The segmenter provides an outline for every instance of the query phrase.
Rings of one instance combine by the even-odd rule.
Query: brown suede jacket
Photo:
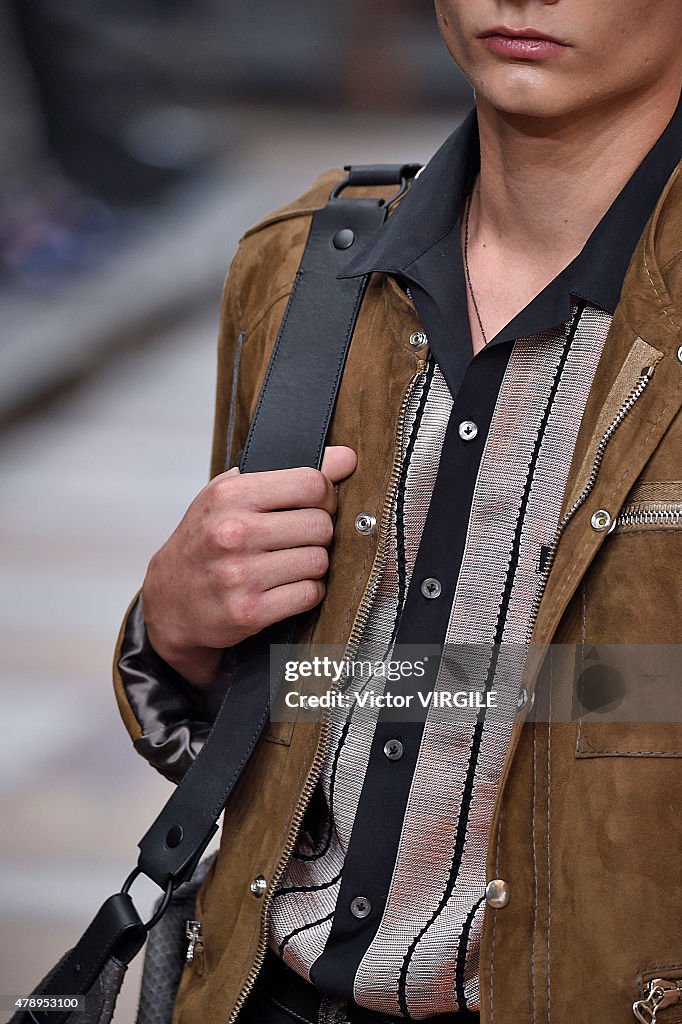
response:
[[[481,952],[481,1018],[484,1024],[550,1023],[625,1024],[634,1020],[632,1005],[653,978],[682,980],[682,724],[676,724],[520,723],[515,728],[498,794],[489,842],[488,877],[507,880],[512,897],[502,909],[487,907]],[[678,641],[681,605],[682,415],[682,165],[670,180],[636,250],[583,417],[558,532],[534,626],[533,650],[548,644],[671,644]],[[196,912],[204,937],[204,963],[185,969],[176,1003],[175,1024],[233,1021],[256,976],[266,949],[268,908],[321,768],[325,725],[301,721],[269,726],[226,808],[220,854],[200,893]],[[326,597],[320,607],[303,619],[299,639],[343,644],[361,628],[384,555],[384,529],[396,482],[405,397],[423,372],[428,351],[409,346],[410,333],[420,328],[415,308],[390,275],[373,274],[361,310],[327,443],[350,445],[358,451],[358,469],[338,487],[338,509]],[[331,170],[294,203],[275,212],[245,234],[228,275],[222,309],[211,476],[237,462],[308,233],[311,212],[323,205],[344,172]],[[139,751],[170,776],[166,752],[182,767],[201,742],[201,722],[193,735],[186,710],[174,724],[157,717],[152,730],[141,710],[148,692],[124,685],[119,668],[120,638],[113,669],[122,717]],[[369,537],[353,528],[359,512],[373,512],[380,527]],[[658,1013],[659,1024],[682,1021],[682,1002]],[[646,512],[660,500],[674,509],[667,521]],[[559,675],[550,681],[558,700],[571,681]],[[267,881],[265,891],[251,883],[260,875]],[[621,515],[626,507],[639,512],[633,519]]]

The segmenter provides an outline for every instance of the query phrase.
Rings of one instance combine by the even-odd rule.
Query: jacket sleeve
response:
[[[149,643],[144,620],[141,587],[126,611],[119,633],[113,660],[114,687],[120,713],[137,751],[171,781],[178,782],[196,756],[206,738],[230,677],[231,649],[225,651],[219,675],[220,683],[205,694],[193,687],[159,656]],[[218,347],[215,409],[210,469],[210,478],[225,470],[230,460],[233,441],[231,423],[233,366],[240,342],[238,282],[241,253],[239,249],[230,267],[223,292]]]

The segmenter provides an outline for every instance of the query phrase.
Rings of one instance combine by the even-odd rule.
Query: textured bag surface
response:
[[[187,920],[193,918],[197,892],[217,859],[214,853],[200,863],[189,881],[178,887],[159,922],[150,931],[146,946],[137,1018],[137,1024],[171,1024],[174,1002],[185,961],[187,945],[185,930]],[[85,1008],[76,1015],[77,1024],[110,1024],[127,967],[112,958],[106,965],[85,998]],[[68,951],[36,988],[36,992],[43,991],[47,982],[58,970],[68,955]],[[11,1019],[8,1024],[25,1024],[27,1011],[19,1011]]]
[[[96,980],[86,998],[84,1011],[78,1011],[77,1018],[79,1024],[109,1024],[112,1019],[118,995],[122,985],[127,967],[112,958],[106,965]],[[48,974],[42,980],[35,991],[39,993],[43,991],[48,981],[57,971],[70,953],[67,952]],[[14,1015],[7,1024],[24,1024],[27,1018],[32,1019],[27,1011],[21,1010]]]
[[[216,858],[215,853],[200,863],[191,879],[176,890],[162,918],[150,931],[146,946],[138,1012],[136,1020],[137,1024],[170,1024],[175,999],[185,961],[188,941],[185,930],[187,920],[194,918],[195,901],[198,890],[214,864]]]

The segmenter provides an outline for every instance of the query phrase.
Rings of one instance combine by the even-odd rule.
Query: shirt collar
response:
[[[379,271],[393,274],[428,291],[444,316],[461,309],[464,280],[461,268],[460,220],[459,211],[478,171],[480,158],[477,121],[475,107],[435,154],[374,238],[351,260],[339,277],[347,278]],[[639,239],[667,181],[682,156],[682,97],[670,122],[593,231],[581,252],[493,341],[500,342],[545,331],[569,319],[573,295],[612,314],[616,308],[629,262]]]

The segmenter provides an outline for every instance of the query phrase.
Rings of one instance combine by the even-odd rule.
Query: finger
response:
[[[326,548],[318,546],[310,546],[285,550],[269,552],[251,559],[249,563],[249,586],[263,592],[288,584],[308,579],[314,580],[323,578],[329,569],[329,557]]]
[[[290,583],[265,591],[261,596],[259,604],[259,616],[263,624],[261,629],[273,623],[308,611],[317,606],[323,598],[325,593],[325,586],[322,580],[305,580],[297,582]]]
[[[240,502],[257,511],[268,511],[292,509],[317,508],[325,509],[331,516],[335,512],[337,499],[335,489],[331,480],[318,470],[306,467],[246,474],[241,474],[239,480],[227,483],[229,488],[239,486]],[[231,500],[226,488],[226,501]]]
[[[331,515],[323,509],[309,509],[282,511],[272,511],[254,516],[254,528],[252,532],[255,548],[264,551],[275,551],[306,546],[328,546],[333,538],[333,521]]]
[[[328,446],[325,450],[321,467],[321,471],[334,483],[341,481],[353,473],[357,465],[357,455],[352,448],[345,446]]]

